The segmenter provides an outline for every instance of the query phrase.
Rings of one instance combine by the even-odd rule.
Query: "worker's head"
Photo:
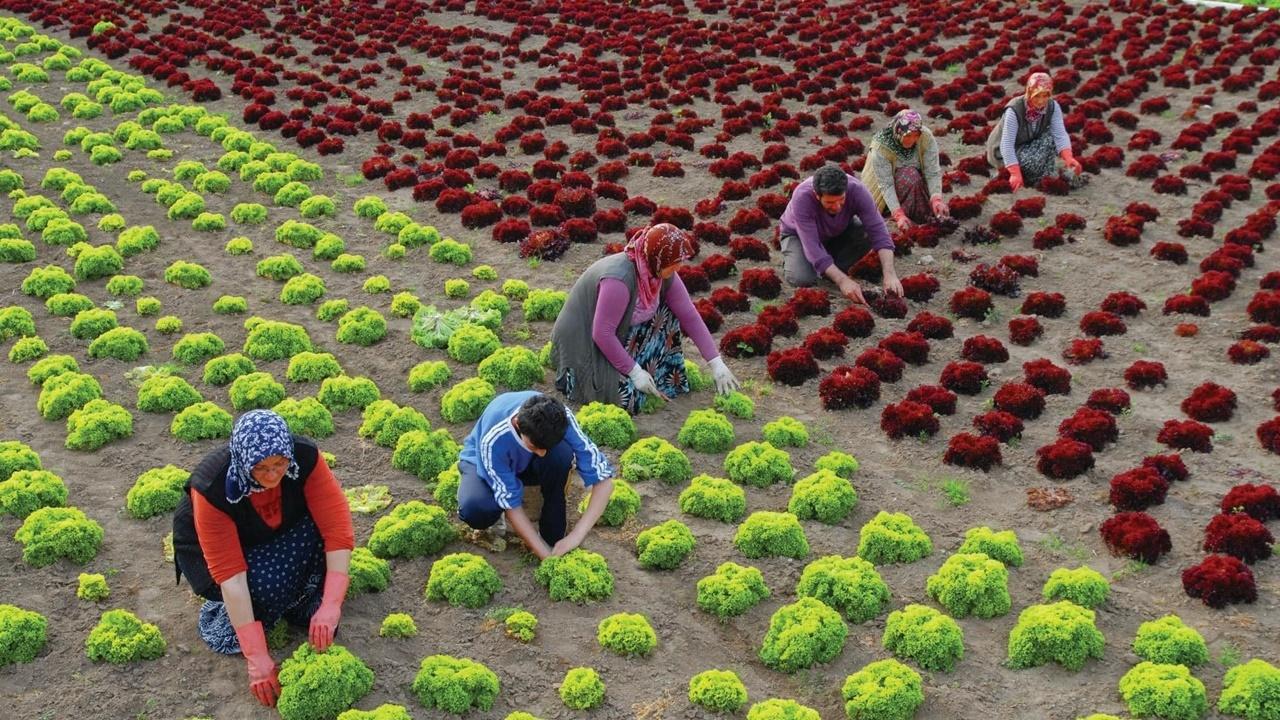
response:
[[[832,164],[827,164],[816,171],[813,177],[813,190],[818,200],[826,212],[834,215],[842,209],[846,198],[848,178],[846,174],[839,166]]]
[[[1048,105],[1052,97],[1052,78],[1046,73],[1038,72],[1032,74],[1027,81],[1025,97],[1028,105],[1032,110],[1041,111]]]
[[[269,410],[259,409],[245,413],[235,423],[229,443],[229,465],[226,477],[226,497],[229,502],[238,502],[250,493],[274,488],[292,473],[296,475],[298,467],[294,457],[294,440],[286,422],[279,414]]]
[[[922,131],[923,121],[922,116],[914,110],[905,109],[898,112],[891,122],[891,129],[894,136],[903,147],[909,149],[913,148],[919,140]]]
[[[643,263],[652,277],[665,280],[673,276],[685,262],[697,254],[693,240],[685,230],[668,223],[658,223],[637,233],[628,244],[627,251],[638,265]]]
[[[513,424],[524,446],[539,457],[544,456],[548,450],[558,445],[565,436],[569,421],[566,408],[561,402],[545,394],[538,394],[529,398],[522,404],[513,420]]]

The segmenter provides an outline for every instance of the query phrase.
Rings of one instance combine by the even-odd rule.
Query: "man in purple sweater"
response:
[[[894,245],[869,191],[855,178],[848,175],[836,165],[828,164],[797,186],[781,218],[780,241],[784,262],[784,277],[791,286],[812,286],[821,275],[827,277],[851,302],[867,304],[858,283],[847,275],[846,271],[873,249],[881,262],[884,291],[901,297],[903,290],[894,268]]]

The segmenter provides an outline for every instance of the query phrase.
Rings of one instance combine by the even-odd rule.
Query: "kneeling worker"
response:
[[[562,555],[578,547],[605,510],[613,489],[613,469],[605,455],[581,430],[571,412],[558,400],[535,391],[503,393],[491,401],[464,442],[458,465],[461,478],[458,493],[459,517],[474,529],[486,529],[504,517],[510,527],[539,559]],[[591,493],[587,509],[571,531],[566,534],[565,485],[576,458],[579,476]],[[532,485],[540,487],[543,501],[537,531],[523,508],[524,487]]]

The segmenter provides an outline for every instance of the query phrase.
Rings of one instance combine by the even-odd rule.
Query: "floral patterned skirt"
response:
[[[919,168],[904,165],[898,167],[895,173],[895,191],[899,204],[911,221],[919,224],[930,223],[935,220],[930,203],[926,182]]]
[[[685,369],[681,343],[682,333],[679,321],[665,303],[659,306],[653,318],[646,322],[633,326],[624,345],[628,353],[638,365],[652,375],[659,390],[670,398],[689,392],[689,384]],[[645,394],[637,392],[630,378],[622,376],[619,381],[619,404],[633,415],[639,412]]]
[[[1016,154],[1021,170],[1025,186],[1029,188],[1035,188],[1043,178],[1058,176],[1067,181],[1072,189],[1077,189],[1088,183],[1088,175],[1083,173],[1078,176],[1069,171],[1063,171],[1058,168],[1055,146],[1051,132],[1046,131],[1038,137],[1025,145],[1016,148]]]

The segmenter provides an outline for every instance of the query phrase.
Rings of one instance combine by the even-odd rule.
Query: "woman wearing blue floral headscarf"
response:
[[[916,111],[905,109],[896,114],[890,123],[873,137],[861,178],[882,213],[887,211],[901,231],[913,225],[932,222],[947,215],[947,206],[943,198],[938,145],[932,133],[924,124],[921,115]]]
[[[206,602],[200,612],[199,632],[212,650],[222,654],[242,653],[247,661],[251,691],[263,705],[273,706],[280,691],[276,666],[268,653],[265,629],[281,619],[308,628],[311,645],[323,652],[334,639],[349,581],[348,572],[355,537],[347,499],[313,441],[292,435],[283,417],[269,410],[254,410],[238,418],[228,445],[207,455],[189,476],[186,494],[174,518],[175,569]]]

